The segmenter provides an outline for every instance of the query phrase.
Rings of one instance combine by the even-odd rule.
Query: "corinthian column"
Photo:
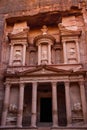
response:
[[[53,127],[58,127],[58,116],[57,103],[57,86],[56,82],[53,82],[52,85],[52,101],[53,115]]]
[[[4,105],[3,111],[2,115],[1,126],[5,126],[6,125],[6,121],[8,110],[9,105],[10,91],[10,87],[11,85],[10,84],[6,84],[5,88],[5,92]]]
[[[22,83],[20,84],[19,93],[19,105],[18,112],[17,125],[18,127],[22,127],[22,119],[23,111],[23,107],[24,93],[24,84]]]
[[[32,127],[36,127],[36,120],[37,114],[36,116],[37,112],[37,83],[35,81],[32,85],[32,111],[31,124]]]
[[[71,125],[71,119],[72,121],[71,112],[71,108],[70,95],[70,89],[69,82],[65,82],[65,89],[66,103],[66,108],[67,120],[67,124],[68,126]]]
[[[86,97],[85,93],[84,82],[82,80],[80,83],[79,81],[80,89],[81,96],[82,108],[84,120],[85,125],[87,122],[87,108]]]

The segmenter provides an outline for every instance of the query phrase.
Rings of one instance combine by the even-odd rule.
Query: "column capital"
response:
[[[39,83],[35,82],[32,82],[33,85],[37,85]]]
[[[54,47],[55,50],[61,50],[62,48],[61,44],[56,44]]]
[[[26,42],[22,44],[24,45],[22,46],[27,46],[27,42]]]
[[[70,84],[70,81],[65,81],[64,83],[66,87]]]
[[[84,85],[84,81],[79,81],[79,85]]]
[[[29,46],[29,51],[31,52],[35,52],[36,50],[36,48],[32,45]]]
[[[20,87],[25,87],[25,83],[20,83]]]
[[[10,87],[11,87],[11,83],[5,83],[5,88]]]
[[[8,44],[12,47],[14,46],[14,43],[12,43]]]
[[[58,82],[54,81],[50,83],[54,86],[58,85],[57,84],[57,83]]]

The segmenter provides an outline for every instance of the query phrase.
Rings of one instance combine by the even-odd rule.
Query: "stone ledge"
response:
[[[87,130],[87,127],[59,127],[57,128],[51,128],[51,130]]]
[[[87,128],[79,129],[81,128],[77,129],[76,128],[74,129],[70,129],[72,128],[68,129],[70,128],[66,129],[65,128],[63,129],[59,128],[57,129],[51,129],[54,130],[87,130]]]
[[[31,128],[33,129],[30,128],[0,128],[0,130],[38,130],[36,129]]]
[[[0,130],[37,130],[39,128],[35,127],[37,128],[29,127],[18,128],[16,127],[0,127]]]
[[[53,128],[50,130],[87,130],[87,128]]]

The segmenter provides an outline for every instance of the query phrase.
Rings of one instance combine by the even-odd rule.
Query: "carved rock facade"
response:
[[[37,129],[44,126],[53,129],[53,130],[61,128],[62,129],[73,129],[77,130],[78,128],[83,130],[87,129],[87,97],[86,99],[87,91],[87,78],[86,74],[87,68],[87,46],[86,44],[87,40],[86,36],[87,28],[87,17],[86,2],[77,0],[73,1],[65,0],[67,1],[62,1],[56,0],[54,5],[52,0],[48,1],[41,2],[35,0],[30,2],[27,0],[21,4],[21,8],[19,5],[19,10],[14,8],[13,8],[12,12],[9,12],[10,8],[6,10],[3,6],[6,2],[2,3],[2,12],[0,15],[1,20],[4,20],[0,24],[1,30],[0,34],[2,34],[0,39],[1,39],[0,74],[0,99],[1,125],[0,129],[10,129],[11,126],[13,130],[14,129],[20,128]],[[24,8],[24,6],[27,7],[27,3],[30,8]],[[10,6],[11,2],[8,2],[8,7]],[[7,10],[8,16],[6,13]]]

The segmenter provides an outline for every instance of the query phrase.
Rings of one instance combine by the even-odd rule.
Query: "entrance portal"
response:
[[[40,101],[40,122],[52,122],[52,99],[50,98],[41,98]]]

